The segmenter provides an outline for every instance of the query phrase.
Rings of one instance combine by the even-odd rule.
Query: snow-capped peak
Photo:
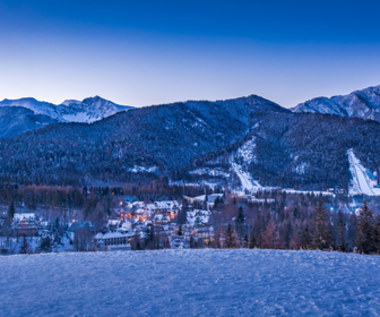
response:
[[[318,97],[307,101],[298,105],[292,109],[295,112],[303,112],[318,113],[331,114],[349,117],[355,117],[380,121],[380,86],[373,87],[369,87],[365,89],[355,91],[347,95],[340,95],[329,98],[325,97]]]
[[[5,99],[0,102],[0,107],[22,107],[31,110],[36,114],[42,114],[60,122],[76,122],[91,123],[102,119],[112,115],[118,112],[125,111],[130,109],[133,107],[124,106],[116,104],[99,96],[86,98],[82,101],[71,99],[69,99],[58,105],[42,101],[39,101],[31,97],[16,99],[15,100]]]
[[[57,108],[54,104],[42,101],[39,101],[34,98],[30,97],[24,97],[26,98],[14,99],[12,100],[8,99],[4,99],[4,100],[0,102],[0,107],[22,107],[31,110],[36,114],[40,114],[45,115],[55,120],[59,120],[60,116],[57,110]]]
[[[112,102],[108,100],[104,99],[99,96],[89,97],[81,101],[73,100],[67,100],[59,106],[62,116],[63,120],[73,122],[82,122],[91,123],[102,119],[112,115],[118,112],[125,111],[131,109],[131,107],[119,105]]]

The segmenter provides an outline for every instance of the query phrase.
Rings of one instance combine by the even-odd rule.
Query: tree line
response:
[[[373,212],[368,205],[364,200],[358,216],[354,213],[333,212],[325,208],[321,198],[319,198],[317,204],[314,208],[297,205],[277,209],[264,206],[257,208],[239,206],[231,219],[227,224],[221,225],[219,220],[214,218],[214,223],[219,225],[215,240],[216,247],[233,248],[261,248],[276,249],[335,250],[345,252],[357,252],[367,254],[380,254],[380,215],[375,216]],[[224,206],[225,211],[234,206],[233,202]]]

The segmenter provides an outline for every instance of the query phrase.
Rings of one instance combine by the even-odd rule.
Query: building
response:
[[[15,230],[17,236],[33,236],[37,234],[38,232],[38,228],[35,222],[33,221],[29,221],[24,218],[21,220],[16,222],[14,226],[14,230]]]
[[[131,244],[132,235],[131,233],[127,234],[122,232],[109,232],[105,233],[100,233],[96,234],[95,239],[94,238],[96,244],[102,249],[129,249],[131,248]]]

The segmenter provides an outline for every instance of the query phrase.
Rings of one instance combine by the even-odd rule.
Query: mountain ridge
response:
[[[0,102],[0,122],[3,124],[0,130],[0,138],[6,138],[15,136],[28,131],[38,129],[48,124],[54,124],[62,122],[71,122],[92,123],[103,119],[116,113],[132,109],[132,107],[119,105],[103,98],[96,96],[86,98],[81,101],[75,100],[67,100],[58,105],[43,101],[40,101],[32,97],[27,97],[16,99],[5,99]],[[18,108],[18,111],[11,111],[12,108]]]
[[[313,98],[303,103],[297,105],[290,109],[294,112],[305,112],[329,114],[353,118],[354,117],[378,121],[380,122],[380,85],[378,86],[372,86],[360,90],[356,90],[346,95],[338,95],[330,97],[319,97]]]
[[[131,106],[126,106],[120,105],[99,96],[95,96],[93,97],[88,97],[80,101],[72,99],[69,99],[60,104],[55,104],[38,100],[33,97],[25,97],[17,99],[8,99],[6,98],[0,102],[0,107],[15,107],[13,106],[22,107],[31,110],[36,114],[40,114],[48,116],[60,122],[82,122],[89,123],[100,120],[117,112],[126,111],[132,108]],[[74,117],[71,118],[67,117],[70,115]],[[82,113],[82,117],[78,115]]]
[[[347,191],[350,180],[349,164],[346,152],[351,148],[365,166],[376,172],[380,166],[380,123],[361,119],[309,113],[295,113],[276,105],[265,99],[252,96],[236,100],[216,101],[193,101],[140,108],[120,113],[91,124],[75,123],[58,123],[0,141],[0,181],[23,184],[56,184],[83,185],[135,182],[164,178],[174,181],[205,184],[217,180],[220,187],[227,185],[231,188],[240,187],[239,182],[256,185],[313,190],[325,190],[332,187]]]
[[[227,147],[243,138],[249,133],[254,113],[271,113],[275,112],[288,113],[291,112],[263,98],[247,97],[240,100],[232,106],[229,100],[213,102],[209,101],[177,103],[140,108],[117,114],[89,125],[81,123],[61,123],[33,131],[8,139],[0,141],[0,156],[4,159],[4,153],[10,153],[6,160],[2,160],[1,171],[5,174],[29,175],[32,182],[40,182],[46,175],[52,182],[69,177],[82,178],[86,175],[93,177],[133,179],[133,167],[138,166],[149,168],[155,166],[158,173],[162,175],[176,174],[188,166],[197,158],[208,153]],[[29,164],[20,168],[19,162],[27,159]],[[28,158],[20,157],[20,147]],[[34,174],[40,175],[34,180]]]
[[[353,153],[365,168],[380,176],[380,122],[345,115],[339,106],[340,115],[292,111],[255,94],[244,97],[213,101],[190,101],[150,106],[116,113],[102,120],[82,123],[49,121],[50,117],[39,117],[30,110],[18,107],[0,107],[10,115],[12,110],[18,109],[27,122],[34,121],[40,123],[29,131],[0,141],[0,181],[21,184],[56,184],[83,185],[137,182],[162,178],[175,182],[214,184],[221,187],[251,189],[262,186],[318,190],[332,188],[348,192],[351,177],[347,152]],[[100,97],[92,97],[82,102],[98,103],[104,102]],[[75,109],[77,100],[68,100],[65,107]]]

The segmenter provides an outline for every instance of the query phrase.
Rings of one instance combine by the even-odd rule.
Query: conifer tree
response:
[[[195,240],[192,234],[190,237],[190,248],[196,248],[197,247],[196,244]]]
[[[359,220],[357,230],[356,242],[356,246],[361,254],[362,253],[368,254],[375,251],[375,227],[374,223],[373,214],[371,210],[369,209],[366,201],[363,201],[363,205],[360,212]]]
[[[255,237],[254,230],[252,230],[249,242],[249,248],[252,249],[256,247],[256,241]]]
[[[179,225],[178,232],[178,234],[177,232],[178,236],[182,236],[183,235],[182,226],[183,225]]]
[[[243,239],[243,248],[247,248],[249,244],[249,242],[248,235],[246,234]]]
[[[51,244],[51,240],[49,236],[45,236],[47,237],[42,238],[40,242],[40,250],[44,252],[51,252],[52,249]]]
[[[132,242],[132,249],[135,250],[141,250],[140,235],[138,231],[136,231],[133,237]]]
[[[179,210],[177,218],[177,223],[181,225],[186,224],[187,220],[187,214],[188,204],[186,199],[184,199],[182,204],[182,208]]]
[[[337,247],[339,251],[346,251],[346,239],[345,241],[346,233],[346,225],[344,220],[344,216],[341,210],[340,209],[338,213],[337,232]]]
[[[348,251],[352,251],[356,243],[355,244],[357,232],[357,218],[354,212],[350,216],[348,224],[347,237],[346,241],[347,243],[347,247]]]
[[[380,254],[380,214],[379,214],[376,219],[375,230],[375,242],[374,240],[375,248],[375,252],[379,254]]]
[[[231,224],[228,224],[228,225],[225,236],[226,236],[225,245],[226,248],[236,248],[237,244],[236,243],[236,239],[235,234],[232,228]]]
[[[303,249],[307,250],[312,248],[312,236],[308,225],[306,225],[302,232],[301,237],[301,245],[302,249]]]
[[[238,214],[235,221],[235,227],[239,238],[241,239],[245,236],[246,232],[245,227],[245,217],[244,212],[242,207],[240,206],[238,209]]]
[[[149,223],[146,228],[146,235],[145,244],[145,248],[152,249],[154,249],[155,245],[154,244],[154,235],[155,237],[154,225],[150,223]]]
[[[264,248],[273,249],[278,247],[277,228],[276,224],[273,218],[274,217],[271,217],[267,225],[265,230],[262,235],[262,248]]]
[[[3,224],[2,228],[2,232],[7,238],[7,245],[8,245],[10,241],[9,237],[10,238],[12,234],[12,219],[10,217],[6,217]]]
[[[25,235],[23,235],[22,244],[21,242],[20,250],[20,254],[27,254],[28,252],[28,243]]]
[[[314,209],[313,214],[313,240],[312,238],[314,248],[322,250],[332,247],[332,237],[330,221],[329,213],[324,207],[320,197],[318,201],[318,206]]]
[[[12,221],[15,213],[15,207],[13,199],[10,204],[8,209],[8,213],[7,215]]]
[[[206,194],[205,196],[203,208],[207,210],[208,210],[208,195]]]

